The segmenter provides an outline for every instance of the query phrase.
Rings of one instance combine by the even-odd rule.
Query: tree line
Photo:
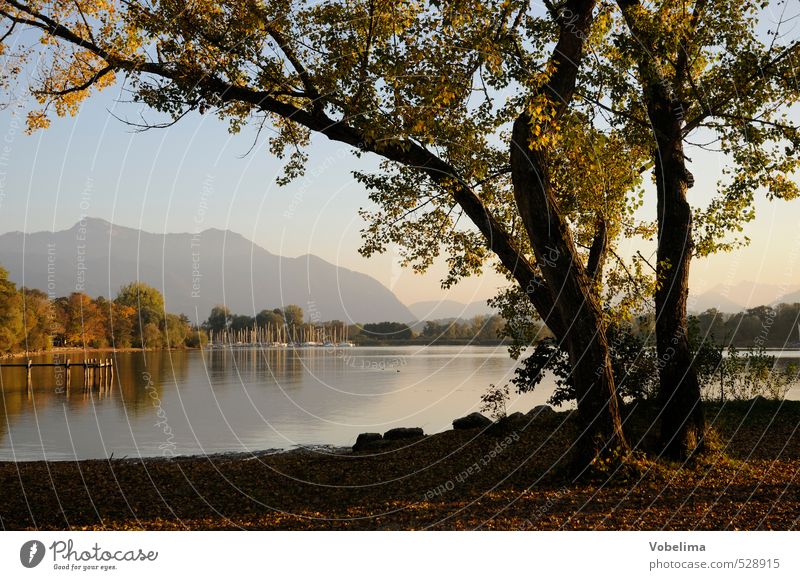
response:
[[[299,336],[302,329],[318,332],[320,336],[331,337],[338,333],[339,339],[346,337],[359,344],[405,341],[421,338],[431,342],[451,340],[496,341],[504,320],[498,316],[476,316],[469,320],[427,321],[421,332],[416,332],[406,323],[392,322],[349,324],[336,320],[321,322],[305,322],[303,308],[292,304],[277,308],[262,310],[254,316],[233,313],[224,304],[213,307],[207,319],[199,326],[194,326],[186,315],[165,312],[164,298],[160,290],[141,282],[132,282],[122,287],[114,298],[92,297],[80,291],[52,299],[42,290],[18,286],[8,278],[8,272],[0,266],[0,353],[8,353],[49,350],[55,346],[79,348],[143,348],[147,349],[197,347],[207,343],[210,334],[226,331],[246,333],[255,328],[285,328]]]
[[[194,328],[186,315],[165,312],[163,295],[157,289],[140,282],[133,282],[122,287],[113,300],[101,296],[94,299],[81,291],[52,299],[42,290],[23,287],[17,288],[16,284],[8,279],[8,272],[0,266],[0,353],[49,350],[55,346],[81,348],[173,348],[197,346],[205,340],[204,331]]]
[[[773,306],[763,305],[737,313],[725,313],[713,308],[692,317],[698,327],[698,332],[712,341],[725,346],[781,348],[800,346],[800,303],[787,304],[783,303]]]
[[[393,342],[421,340],[426,343],[454,341],[483,342],[497,342],[502,338],[501,331],[506,321],[498,315],[478,315],[468,320],[461,319],[426,321],[421,328],[400,322],[392,321],[352,324],[337,320],[325,321],[306,321],[302,307],[292,304],[285,306],[262,310],[254,316],[234,313],[227,307],[221,304],[213,307],[208,317],[202,324],[202,329],[210,336],[220,336],[226,331],[237,337],[249,337],[254,329],[268,330],[266,334],[256,336],[278,336],[277,329],[287,329],[279,334],[295,342],[300,335],[317,336],[330,339],[336,336],[341,339],[345,336],[356,344],[365,345]]]

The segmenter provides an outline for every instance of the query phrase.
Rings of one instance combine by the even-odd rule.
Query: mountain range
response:
[[[764,305],[775,305],[781,303],[791,303],[800,302],[800,288],[782,286],[751,281],[741,281],[734,284],[719,284],[700,294],[689,296],[689,311],[699,313],[711,308],[715,308],[721,312],[736,313],[749,308]]]
[[[263,309],[295,304],[301,306],[309,320],[339,320],[355,322],[411,321],[415,316],[387,287],[368,275],[339,267],[313,255],[290,258],[273,254],[238,234],[227,230],[209,229],[196,233],[157,234],[115,225],[101,219],[86,218],[67,230],[35,233],[12,232],[0,235],[0,264],[8,270],[11,279],[18,284],[40,289],[55,297],[81,291],[91,296],[114,297],[122,285],[138,280],[158,288],[164,294],[166,311],[187,314],[192,321],[205,320],[214,304],[224,304],[235,313],[252,315]]]
[[[299,304],[310,320],[339,320],[362,323],[388,321],[408,322],[460,318],[465,319],[494,313],[484,299],[466,303],[447,299],[416,302],[407,307],[385,286],[371,276],[340,267],[311,254],[292,258],[273,254],[237,233],[227,230],[207,229],[197,233],[157,234],[112,224],[102,219],[86,218],[68,229],[55,232],[11,232],[0,235],[0,262],[16,284],[44,290],[53,297],[81,291],[93,296],[114,297],[122,285],[138,280],[158,288],[164,294],[167,311],[187,314],[193,321],[204,320],[214,305],[224,304],[235,313],[250,314],[288,304]],[[735,284],[720,284],[702,293],[690,296],[689,310],[697,313],[713,308],[730,314],[760,305],[800,302],[800,289],[742,280]]]

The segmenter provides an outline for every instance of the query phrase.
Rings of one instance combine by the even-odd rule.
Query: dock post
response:
[[[88,389],[89,381],[88,383],[89,378],[89,374],[88,359],[84,359],[83,363],[84,371],[84,390]]]
[[[69,393],[70,386],[71,382],[70,364],[70,359],[68,358],[66,359],[65,368],[65,382],[67,393]]]
[[[114,373],[114,361],[113,357],[109,359],[109,376],[109,390],[113,389]]]
[[[31,371],[32,367],[32,362],[29,358],[27,361],[27,366],[26,385],[29,397],[32,392],[32,375]]]

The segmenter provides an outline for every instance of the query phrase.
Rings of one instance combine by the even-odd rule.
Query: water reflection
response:
[[[480,397],[489,384],[508,381],[515,366],[503,348],[459,347],[396,348],[300,349],[185,351],[115,354],[115,375],[111,389],[83,388],[81,369],[73,369],[70,390],[51,368],[33,368],[31,389],[26,388],[25,369],[0,367],[0,460],[92,458],[189,454],[281,448],[310,444],[350,445],[361,431],[383,431],[396,426],[419,426],[432,433],[447,429],[454,418],[478,409]],[[513,399],[508,411],[525,410],[546,401],[553,389],[553,381],[545,381],[536,391]],[[64,356],[47,355],[35,358],[36,362],[63,362]],[[800,398],[800,390],[792,389],[789,398]],[[72,364],[81,363],[84,357],[70,356]]]

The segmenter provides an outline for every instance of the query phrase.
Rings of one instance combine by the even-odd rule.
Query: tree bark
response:
[[[660,384],[658,400],[660,405],[660,451],[662,456],[680,461],[705,448],[706,421],[701,403],[700,385],[693,364],[693,358],[688,341],[687,308],[689,270],[693,249],[691,208],[687,200],[687,191],[693,184],[693,177],[687,168],[683,149],[684,107],[675,95],[674,84],[663,77],[654,59],[658,51],[647,49],[653,42],[648,31],[640,27],[634,12],[641,0],[616,0],[630,30],[644,49],[638,56],[638,66],[643,89],[643,95],[655,140],[654,156],[657,193],[658,244],[657,287],[655,294],[656,320],[656,337]],[[686,72],[687,57],[685,48],[680,53],[676,66],[676,85]],[[698,5],[692,16],[692,27],[696,26],[703,5]]]
[[[657,351],[660,377],[659,401],[661,410],[660,445],[662,456],[680,461],[704,449],[706,423],[701,401],[700,385],[693,364],[693,358],[688,341],[687,308],[689,270],[693,250],[692,227],[692,213],[686,195],[694,180],[687,168],[683,149],[682,112],[680,105],[672,100],[663,85],[656,83],[649,88],[648,111],[656,136],[655,164],[658,210],[657,290],[655,294]]]
[[[602,311],[595,289],[593,280],[582,263],[572,241],[572,235],[559,210],[557,199],[549,186],[545,153],[530,148],[530,117],[523,113],[515,122],[512,135],[511,163],[515,197],[518,208],[536,256],[536,260],[549,286],[554,289],[555,312],[566,331],[556,336],[569,355],[577,398],[578,416],[581,432],[576,448],[575,467],[582,472],[599,456],[610,456],[627,452],[629,448],[623,432],[619,411],[619,401],[616,391]]]
[[[596,255],[589,265],[594,271],[588,272],[574,246],[572,232],[564,219],[550,181],[547,145],[541,148],[533,137],[530,114],[522,112],[513,125],[510,158],[515,201],[540,269],[553,297],[555,317],[560,320],[563,331],[555,334],[569,355],[573,382],[576,387],[578,414],[581,431],[576,448],[575,467],[582,472],[598,457],[627,453],[629,449],[622,427],[603,314],[593,279],[601,265],[601,255]],[[591,29],[595,0],[567,0],[556,16],[561,31],[550,60],[554,71],[547,82],[535,92],[535,98],[543,98],[552,109],[554,121],[566,113],[573,96],[585,42]],[[604,243],[594,250],[596,254],[605,247]],[[539,129],[552,130],[547,126]]]

